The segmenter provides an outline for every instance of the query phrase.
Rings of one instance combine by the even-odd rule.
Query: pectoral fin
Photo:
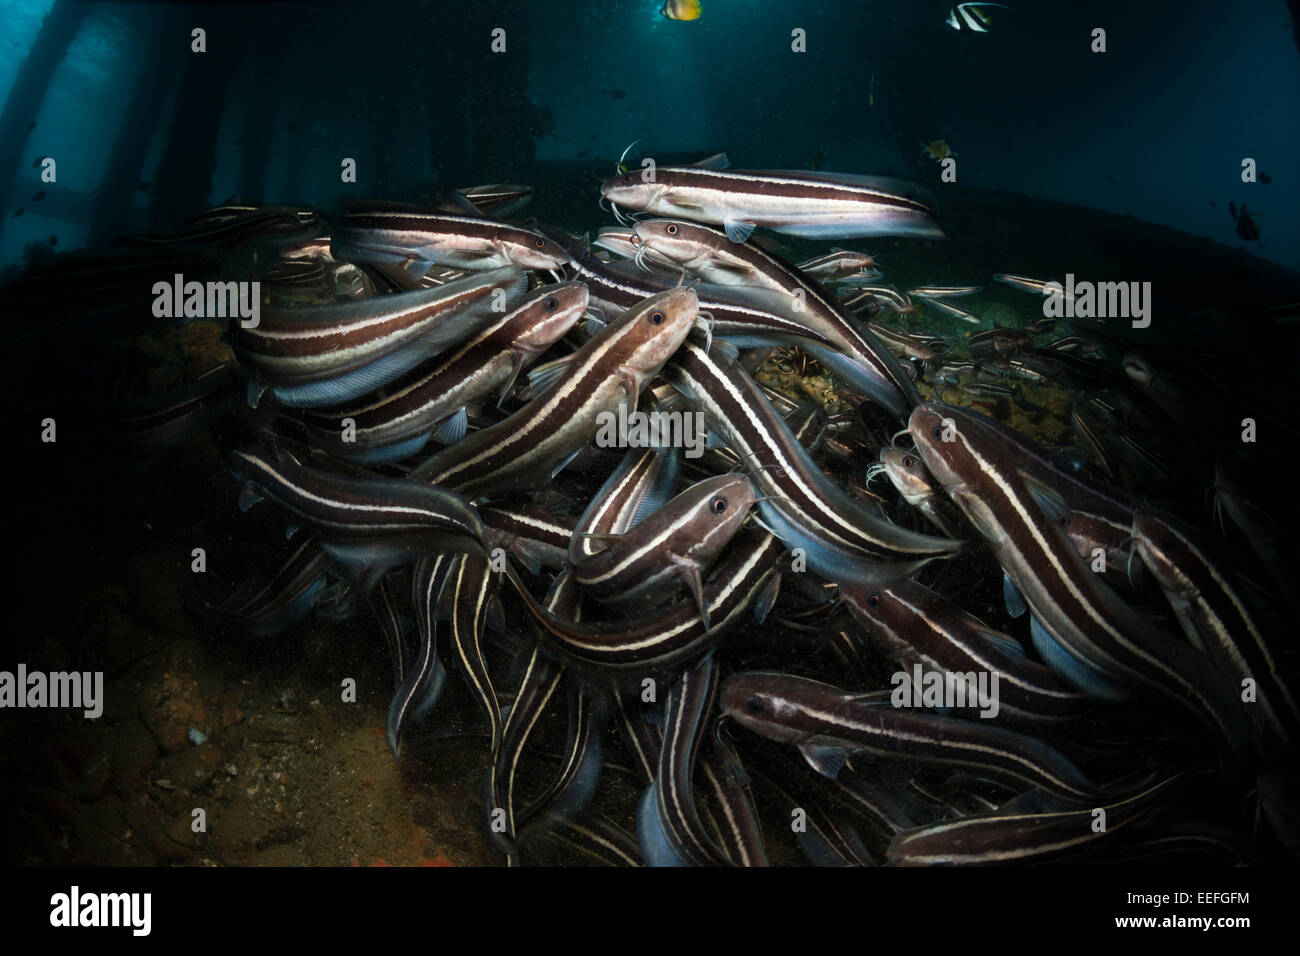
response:
[[[695,598],[699,612],[706,629],[711,627],[709,614],[704,598],[702,577],[698,565],[688,560],[681,558],[675,558],[679,577]]]
[[[846,766],[851,770],[848,752],[844,747],[826,742],[824,738],[809,737],[798,744],[798,749],[810,766],[819,773],[830,779],[835,780]]]
[[[735,243],[743,243],[748,240],[756,227],[755,222],[732,220],[724,220],[724,230],[729,240]]]

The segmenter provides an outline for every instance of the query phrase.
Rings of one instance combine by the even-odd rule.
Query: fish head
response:
[[[933,495],[935,491],[933,480],[920,456],[914,452],[891,446],[881,449],[879,458],[886,474],[898,492],[908,503],[913,505]]]
[[[526,269],[553,270],[572,262],[572,258],[568,251],[558,242],[542,234],[529,231],[522,231],[521,241],[515,242],[509,252],[508,258],[515,265]]]
[[[692,223],[676,220],[657,219],[638,222],[633,231],[638,242],[648,250],[674,266],[680,266],[703,257],[709,257],[717,250],[719,237],[726,243],[725,236]]]
[[[803,732],[789,721],[800,709],[784,695],[783,690],[787,685],[803,683],[804,679],[785,674],[762,672],[745,672],[731,675],[722,682],[719,699],[723,713],[747,729],[764,737],[786,743],[792,742],[803,736]]]
[[[923,403],[914,408],[908,420],[908,431],[924,464],[934,479],[950,493],[967,485],[974,463],[966,444],[958,438],[958,421],[954,418],[955,409],[934,403]]]
[[[908,430],[927,469],[976,529],[996,548],[1006,543],[1003,525],[990,505],[987,484],[1023,484],[1012,461],[1000,449],[997,436],[976,417],[957,407],[926,403],[916,407],[909,418]],[[1017,492],[1027,494],[1022,487]]]
[[[672,356],[685,340],[695,323],[698,313],[698,297],[692,287],[677,287],[654,295],[628,310],[611,328],[618,328],[622,339],[619,350],[623,353],[622,370],[642,383],[652,377]]]
[[[864,274],[874,272],[876,264],[873,254],[842,250],[839,254],[839,259],[844,269]],[[865,275],[866,279],[878,277],[880,273],[873,275]]]
[[[888,645],[905,645],[909,628],[915,627],[915,615],[909,616],[900,595],[920,586],[905,581],[887,588],[877,585],[865,585],[849,582],[840,582],[840,595],[851,611],[853,618],[876,639]]]
[[[667,189],[667,185],[657,181],[645,181],[641,173],[636,171],[628,171],[619,174],[605,181],[601,187],[601,196],[614,205],[640,211],[652,209],[657,201]]]
[[[512,344],[532,356],[539,355],[566,334],[576,323],[588,306],[590,297],[587,285],[579,280],[546,286],[537,290],[529,302],[521,308],[516,316],[519,333]]]
[[[692,485],[665,506],[670,512],[677,511],[686,519],[679,524],[687,540],[690,556],[695,562],[703,564],[717,556],[741,528],[755,499],[753,487],[747,475],[737,473],[710,477]]]
[[[593,247],[611,252],[621,257],[630,258],[636,256],[637,240],[633,229],[623,226],[606,226],[600,228],[595,238],[592,242]]]

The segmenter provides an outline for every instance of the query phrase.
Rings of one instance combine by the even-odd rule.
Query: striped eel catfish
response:
[[[370,198],[344,200],[344,212],[349,215],[364,215],[383,212],[394,213],[431,214],[443,214],[462,217],[479,218],[483,215],[478,207],[461,192],[456,190],[437,190],[425,204]]]
[[[721,285],[755,286],[788,298],[791,315],[817,334],[817,338],[830,342],[841,354],[813,345],[810,352],[833,371],[839,371],[846,359],[865,374],[851,374],[851,380],[870,380],[869,396],[902,416],[920,401],[914,384],[890,352],[865,326],[787,261],[750,243],[731,243],[725,235],[708,227],[680,221],[653,220],[636,223],[635,232],[641,250],[650,250],[711,282]]]
[[[1061,685],[1047,667],[1029,660],[1016,640],[992,629],[920,583],[904,581],[888,588],[871,591],[850,585],[840,587],[840,600],[882,651],[908,668],[919,661],[925,669],[949,673],[994,673],[998,675],[999,715],[1021,724],[1040,724],[1076,719],[1085,713],[1086,697]]]
[[[609,698],[614,720],[625,749],[633,761],[633,770],[646,786],[654,782],[662,741],[661,728],[642,718],[637,692],[619,687],[616,681],[611,683]]]
[[[543,793],[530,803],[518,819],[521,839],[554,826],[558,822],[580,816],[590,803],[602,775],[604,755],[603,726],[608,716],[602,691],[598,685],[570,672],[568,676],[568,730],[559,768]]]
[[[534,645],[505,718],[500,745],[488,767],[485,786],[489,817],[499,811],[504,811],[504,830],[489,826],[492,842],[507,856],[507,865],[518,865],[516,838],[518,833],[514,799],[515,779],[518,767],[533,732],[567,673],[564,665],[547,657],[539,643]],[[571,579],[561,577],[543,602],[548,611],[566,619],[576,619],[580,600],[577,589]]]
[[[1071,400],[1069,420],[1075,435],[1081,444],[1090,454],[1090,458],[1101,470],[1109,481],[1115,481],[1119,474],[1113,453],[1109,449],[1104,433],[1099,426],[1106,419],[1098,410],[1091,398],[1086,400],[1079,396],[1074,396]]]
[[[308,258],[277,261],[258,276],[261,285],[264,305],[294,306],[300,303],[314,303],[334,298],[368,298],[376,294],[373,283],[359,267],[351,264]]]
[[[1239,684],[1253,680],[1257,698],[1244,707],[1260,736],[1265,758],[1288,752],[1293,754],[1300,744],[1300,712],[1293,689],[1279,657],[1280,648],[1272,647],[1232,582],[1176,521],[1142,510],[1135,515],[1132,529],[1140,558],[1159,583],[1190,641],[1214,660],[1222,672]]]
[[[971,358],[977,361],[984,359],[1009,359],[1024,350],[1032,348],[1033,344],[1030,336],[1021,330],[995,326],[993,328],[974,333],[968,342]]]
[[[494,843],[507,856],[507,865],[518,865],[518,849],[515,841],[518,831],[514,802],[514,787],[517,768],[533,730],[561,684],[565,674],[564,666],[542,655],[541,645],[535,645],[506,716],[501,745],[488,772],[487,790],[489,794],[488,812],[490,817],[499,811],[504,811],[504,829],[499,831],[489,823],[489,832]]]
[[[907,290],[908,296],[917,296],[927,298],[941,298],[962,297],[978,293],[984,288],[980,286],[923,286]]]
[[[924,361],[931,361],[943,348],[944,343],[934,337],[908,333],[878,322],[865,323],[864,329],[882,343],[893,356]]]
[[[368,264],[360,267],[376,288],[390,293],[442,286],[470,276],[473,272],[417,260],[404,260],[394,264]]]
[[[481,214],[500,219],[514,214],[524,207],[532,198],[534,191],[533,187],[519,184],[491,184],[475,186],[457,190],[459,194],[469,201]]]
[[[676,351],[697,318],[697,299],[693,290],[679,287],[655,296],[630,309],[552,369],[558,373],[550,387],[502,422],[472,434],[435,454],[411,472],[412,478],[480,497],[542,486],[593,438],[604,415],[614,414],[620,406],[635,403],[644,385]]]
[[[563,665],[543,657],[541,647],[536,645],[508,714],[502,746],[488,772],[489,814],[505,809],[507,830],[500,834],[491,829],[495,843],[506,853],[509,866],[518,863],[516,842],[581,814],[590,802],[601,775],[604,751],[601,730],[607,716],[602,688],[567,672]],[[514,783],[518,764],[530,736],[563,678],[568,680],[568,732],[560,766],[543,793],[516,815],[514,807]],[[569,619],[576,618],[577,592],[571,581],[563,578],[546,598],[548,609]]]
[[[873,779],[842,777],[830,782],[832,792],[837,802],[870,827],[871,831],[882,835],[887,838],[903,830],[914,828],[919,822],[932,818],[925,806],[907,794],[889,790],[883,783]]]
[[[876,467],[885,474],[903,499],[918,511],[947,537],[958,538],[957,522],[944,511],[945,501],[918,455],[893,446],[881,448],[879,455],[879,465],[868,470],[868,484],[877,472]]]
[[[740,473],[707,478],[693,485],[622,534],[586,534],[582,540],[604,546],[594,554],[585,554],[572,543],[568,555],[574,578],[588,592],[605,603],[629,608],[664,600],[684,584],[694,598],[706,628],[711,622],[704,602],[703,573],[740,529],[755,498],[750,480]]]
[[[681,274],[681,268],[672,261],[657,255],[651,250],[642,249],[633,227],[624,226],[607,226],[600,228],[591,243],[592,247],[603,250],[628,261],[634,261],[645,271],[655,271],[674,276]]]
[[[495,290],[503,290],[508,304],[522,292],[527,281],[523,272],[507,267],[435,288],[309,307],[263,309],[258,325],[247,329],[240,321],[232,321],[232,345],[239,360],[257,373],[250,387],[250,405],[268,387],[282,405],[312,407],[351,400],[392,381],[423,360],[453,346],[494,321]]]
[[[549,635],[548,645],[563,658],[578,665],[614,671],[634,671],[638,673],[665,668],[693,658],[722,639],[750,610],[761,624],[775,602],[781,578],[776,561],[785,549],[773,535],[748,528],[739,533],[704,585],[704,601],[712,627],[706,627],[694,601],[680,601],[664,608],[633,617],[577,623],[558,618],[539,604],[509,565],[506,570],[524,602]]]
[[[259,637],[272,636],[283,632],[312,609],[326,584],[326,574],[335,564],[335,560],[322,549],[315,535],[304,529],[297,529],[287,542],[287,553],[276,572],[266,581],[254,577],[246,581],[221,603],[212,606],[212,610],[226,620],[233,621]]]
[[[1094,830],[1096,818],[1094,808],[1048,812],[997,812],[967,816],[924,826],[897,834],[889,841],[888,858],[892,865],[982,865],[1036,862],[1087,849],[1139,820],[1154,809],[1158,800],[1188,781],[1190,774],[1182,773],[1168,777],[1102,807],[1105,811],[1105,829]]]
[[[120,245],[158,247],[197,245],[228,249],[252,240],[292,242],[316,234],[323,222],[314,210],[282,206],[247,204],[232,204],[213,208],[191,219],[178,232],[167,235],[137,235],[126,237],[118,241]]]
[[[323,263],[332,263],[337,262],[330,253],[330,239],[328,235],[321,235],[279,247],[277,251],[282,261],[316,260]]]
[[[560,245],[538,232],[489,219],[401,209],[353,209],[333,225],[331,249],[334,257],[349,262],[382,265],[398,265],[410,260],[471,270],[494,270],[508,265],[524,269],[554,270],[568,261],[568,255]]]
[[[1108,580],[1122,586],[1141,581],[1141,563],[1133,560],[1133,538],[1130,527],[1111,518],[1080,511],[1065,511],[1057,510],[1055,514],[1048,512],[1065,530],[1080,557],[1091,562],[1097,549],[1101,549],[1105,558],[1105,573],[1109,574],[1113,570],[1121,572],[1110,576]]]
[[[319,535],[321,549],[349,568],[367,593],[386,568],[410,562],[430,552],[449,551],[482,554],[486,551],[485,532],[480,517],[461,495],[447,489],[430,487],[403,479],[345,477],[302,466],[286,454],[261,447],[231,452],[230,467],[241,488],[240,506],[245,510],[264,496],[289,515],[294,524],[308,527]]]
[[[796,746],[810,766],[829,779],[836,779],[852,754],[864,753],[879,757],[966,768],[984,776],[1025,787],[1037,787],[1066,800],[1088,803],[1104,792],[1060,752],[1030,736],[977,721],[943,717],[910,708],[892,707],[888,692],[858,695],[819,681],[783,673],[755,671],[730,675],[723,683],[720,703],[725,714],[756,734]]]
[[[1136,496],[1115,486],[1093,481],[1073,468],[1062,466],[1058,454],[999,421],[970,408],[961,408],[961,413],[968,421],[982,425],[989,433],[998,435],[1010,454],[1015,469],[1025,480],[1030,490],[1039,500],[1048,500],[1063,499],[1070,510],[1101,516],[1130,524],[1140,501]]]
[[[706,797],[706,814],[714,823],[718,845],[737,866],[770,866],[760,820],[750,787],[748,776],[734,748],[716,729],[705,742],[705,748],[698,761],[698,771]]]
[[[652,447],[643,449],[630,449],[594,497],[575,525],[566,549],[566,563],[576,566],[595,559],[605,548],[599,544],[601,536],[622,534],[667,503],[677,482],[679,459],[676,449]]]
[[[922,404],[912,414],[908,429],[929,469],[985,539],[1032,612],[1034,646],[1058,675],[1091,696],[1124,697],[1130,688],[1156,693],[1191,711],[1216,733],[1230,753],[1238,752],[1248,737],[1244,714],[1226,682],[1202,653],[1189,649],[1149,623],[1114,593],[1078,556],[1062,528],[1042,511],[1017,469],[1018,448],[961,408]]]
[[[566,566],[569,545],[577,526],[573,518],[550,515],[533,506],[510,506],[500,503],[494,506],[480,508],[479,513],[487,529],[500,534],[507,550],[517,558],[532,573],[539,573],[542,567],[558,570]]]
[[[455,560],[452,556],[441,554],[423,557],[416,563],[412,577],[412,602],[419,633],[418,651],[402,683],[392,697],[387,715],[386,733],[387,741],[395,759],[399,759],[402,733],[408,720],[417,719],[434,707],[445,683],[446,671],[437,655],[437,629],[438,607]]]
[[[885,348],[867,334],[835,327],[834,334],[806,318],[808,311],[799,312],[789,295],[762,288],[702,283],[695,285],[701,314],[707,314],[712,336],[725,339],[741,349],[774,345],[796,345],[811,353],[852,387],[896,411],[901,418],[917,399],[914,384]],[[606,263],[574,247],[568,274],[587,283],[594,307],[616,312],[643,298],[676,286],[680,278],[643,273],[625,263]],[[852,351],[841,352],[839,340],[850,344]]]
[[[809,568],[832,581],[849,580],[865,583],[892,575],[906,576],[931,559],[956,552],[961,542],[911,532],[876,516],[846,494],[817,467],[751,378],[717,347],[711,353],[695,342],[687,341],[668,368],[668,378],[707,419],[710,426],[744,462],[761,497],[760,510],[765,521],[789,548],[804,548]]]
[[[491,676],[482,653],[485,623],[489,604],[494,597],[498,580],[487,555],[465,554],[457,557],[449,576],[448,586],[451,604],[449,613],[453,646],[460,663],[460,669],[488,719],[490,741],[489,754],[494,756],[500,744],[502,725],[501,710]]]
[[[389,649],[394,671],[395,686],[401,686],[411,662],[407,638],[407,623],[399,611],[394,599],[395,584],[393,576],[384,576],[366,600]]]
[[[605,251],[621,259],[634,260],[638,252],[637,241],[632,227],[621,226],[603,226],[598,230],[595,238],[589,241],[592,248]],[[663,263],[655,263],[653,267],[658,268],[662,267]],[[645,270],[650,271],[651,266],[644,266]]]
[[[503,398],[510,391],[520,371],[566,334],[587,307],[588,295],[584,284],[571,282],[542,287],[530,293],[513,308],[437,359],[416,368],[388,386],[381,395],[371,395],[358,404],[308,414],[305,419],[315,441],[341,459],[365,462],[401,460],[421,451],[435,426],[442,425],[437,434],[451,444],[463,436],[467,427],[466,407],[499,389]],[[352,420],[346,441],[343,420]]]
[[[819,450],[829,429],[829,419],[822,407],[813,401],[797,406],[783,416],[793,436],[811,455]],[[728,448],[721,445],[715,448],[706,448],[699,458],[689,460],[684,464],[690,470],[710,475],[720,472],[742,470],[743,464],[740,458]],[[675,395],[679,394],[670,386],[666,386]]]
[[[1073,293],[1065,290],[1064,285],[1056,280],[1042,280],[1034,278],[1010,274],[994,274],[994,281],[1000,282],[1022,291],[1045,296],[1054,295],[1060,296],[1067,303],[1073,303]]]
[[[874,257],[869,254],[848,250],[835,248],[829,253],[811,258],[798,264],[799,271],[818,281],[833,282],[855,276],[875,278],[878,274]]]
[[[732,866],[732,862],[707,832],[695,801],[695,772],[701,744],[710,727],[717,697],[718,675],[715,657],[711,654],[685,671],[668,692],[665,708],[663,740],[655,780],[645,791],[637,810],[637,833],[643,856],[650,866]]]
[[[797,796],[774,777],[755,770],[753,775],[765,791],[773,794],[788,819],[797,811],[802,811],[804,827],[793,832],[800,851],[813,866],[826,867],[875,866],[876,861],[841,808],[835,813],[829,801],[824,802],[820,794],[810,792],[803,787],[796,787],[799,791]],[[806,774],[796,773],[793,780],[802,782]]]
[[[904,293],[890,285],[854,286],[852,290],[842,292],[840,296],[840,304],[845,308],[855,313],[867,312],[871,316],[877,315],[882,306],[881,300],[896,312],[905,313],[909,311],[912,304],[910,298]]]
[[[621,174],[602,183],[601,195],[613,205],[670,218],[680,218],[723,226],[729,238],[738,243],[747,239],[757,225],[783,234],[819,239],[891,236],[946,238],[937,221],[934,205],[916,185],[882,177],[799,171],[755,171],[709,168],[698,166],[657,166],[651,182],[643,182],[640,171]]]
[[[815,337],[816,333],[790,315],[791,308],[787,299],[765,290],[697,283],[692,286],[697,294],[700,312],[708,314],[714,335],[731,339],[742,348],[790,342],[802,343]],[[575,244],[570,244],[571,260],[565,270],[569,277],[587,283],[594,308],[617,314],[645,299],[677,286],[681,278],[647,274],[626,263],[610,263],[597,258]]]
[[[564,845],[601,865],[635,867],[643,866],[639,847],[634,837],[605,815],[588,815],[581,821],[561,821],[546,834],[550,840]]]

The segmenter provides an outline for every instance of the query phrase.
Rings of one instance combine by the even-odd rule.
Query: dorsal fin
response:
[[[727,153],[724,151],[706,157],[689,165],[696,168],[707,169],[724,170],[730,168],[731,164]]]

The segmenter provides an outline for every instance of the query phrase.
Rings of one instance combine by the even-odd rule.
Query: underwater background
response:
[[[60,249],[81,247],[92,236],[159,225],[230,196],[319,204],[341,198],[337,158],[354,155],[360,166],[359,192],[411,201],[432,187],[499,180],[533,182],[548,163],[584,162],[603,177],[633,140],[649,155],[728,151],[738,168],[811,168],[935,179],[937,170],[919,146],[945,139],[959,158],[961,190],[999,190],[1075,204],[1165,225],[1295,268],[1300,264],[1300,192],[1291,158],[1300,150],[1300,63],[1291,11],[1283,0],[1240,3],[1021,3],[982,36],[946,27],[949,3],[712,1],[694,23],[667,20],[653,1],[585,4],[378,2],[361,11],[351,3],[164,4],[6,1],[0,7],[6,38],[0,53],[0,89],[8,90],[0,139],[0,181],[8,182],[0,262],[15,262],[26,243],[57,235]],[[1239,241],[1228,202],[1247,203],[1262,227],[1258,241]],[[59,159],[59,183],[38,203],[37,155]],[[1246,156],[1275,181],[1246,188],[1239,175]],[[191,55],[187,35],[197,25],[208,31],[208,53]],[[507,30],[507,52],[483,56],[497,27]],[[1089,52],[1092,28],[1107,29],[1106,53]],[[790,52],[795,27],[807,32],[807,53]]]
[[[947,2],[703,0],[699,20],[667,19],[661,2],[401,2],[179,3],[0,0],[0,284],[43,268],[68,251],[106,249],[122,235],[168,235],[208,208],[232,201],[310,207],[328,215],[357,199],[431,204],[449,190],[490,183],[525,183],[535,190],[523,215],[578,236],[614,221],[599,204],[599,182],[646,156],[682,164],[725,150],[736,169],[784,169],[899,176],[932,192],[948,240],[856,239],[896,286],[986,284],[971,306],[981,327],[1029,328],[1041,311],[1033,296],[988,282],[994,273],[1152,283],[1153,325],[1145,341],[1248,393],[1247,404],[1289,421],[1300,364],[1300,3],[1271,0],[1238,3],[1012,2],[984,34],[950,27]],[[373,624],[314,618],[275,638],[254,638],[210,610],[252,567],[269,574],[286,531],[274,514],[238,512],[219,441],[204,440],[158,455],[120,458],[85,397],[110,395],[124,366],[137,393],[173,390],[231,358],[220,329],[202,322],[131,339],[129,363],[99,362],[23,300],[24,336],[0,361],[8,405],[25,420],[60,419],[60,444],[44,447],[25,434],[22,502],[10,517],[17,548],[3,585],[15,635],[0,670],[19,662],[106,672],[107,719],[88,723],[54,711],[0,714],[0,859],[19,864],[493,865],[503,859],[484,836],[483,753],[488,738],[473,694],[452,679],[433,726],[409,737],[398,764],[384,741],[384,715],[394,688],[382,634]],[[1073,445],[1067,389],[1027,387],[983,407],[1041,442]],[[1286,479],[1289,451],[1272,449],[1252,461],[1279,530],[1300,528]],[[626,755],[613,748],[597,815],[628,829],[639,794]],[[987,562],[956,585],[966,608],[1009,631],[997,569]],[[568,726],[556,712],[520,788],[541,790],[565,752]],[[769,368],[765,380],[837,409],[829,379]],[[908,333],[951,337],[964,358],[973,327],[929,314],[901,321]],[[1210,479],[1175,466],[1153,485],[1195,504]],[[779,237],[772,246],[795,262],[844,244]],[[534,850],[537,862],[581,864],[590,860],[562,840]],[[210,556],[213,582],[196,587],[188,556],[198,540]],[[1236,804],[1202,819],[1246,832],[1252,814]],[[1280,836],[1251,849],[1267,863],[1287,860]],[[210,833],[194,833],[188,812],[201,804],[215,822]],[[943,182],[935,149],[956,158],[956,181]],[[794,846],[773,846],[773,863],[802,863]],[[356,702],[336,706],[343,678],[356,680]],[[356,159],[356,182],[340,181],[343,159]],[[968,401],[935,383],[934,400]],[[192,52],[193,29],[205,31],[206,52]],[[1105,29],[1105,52],[1092,52],[1094,28]]]

